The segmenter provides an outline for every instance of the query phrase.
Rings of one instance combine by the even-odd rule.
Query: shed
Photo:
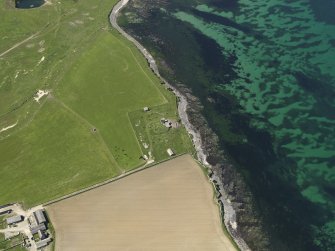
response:
[[[38,224],[44,223],[47,222],[46,217],[45,219],[44,211],[41,209],[40,209],[36,211],[35,210],[34,215]]]
[[[170,156],[174,156],[175,154],[171,148],[169,148],[168,147],[167,152],[169,155]]]
[[[17,216],[13,216],[6,219],[7,224],[9,225],[17,223],[22,221],[23,219],[24,218],[20,215],[15,215]]]
[[[0,215],[9,214],[12,212],[12,209],[7,209],[9,210],[2,211],[1,210]]]
[[[150,111],[149,107],[145,107],[143,108],[144,112],[146,112]]]
[[[39,249],[40,249],[46,246],[51,242],[51,238],[47,238],[47,239],[42,240],[38,242],[36,242],[36,248]]]

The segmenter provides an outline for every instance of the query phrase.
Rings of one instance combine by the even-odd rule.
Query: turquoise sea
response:
[[[139,39],[157,57],[162,72],[170,81],[188,86],[201,101],[204,108],[202,112],[209,124],[219,137],[221,146],[237,170],[242,174],[254,197],[256,206],[263,218],[271,237],[271,250],[306,250],[335,250],[335,0],[161,0],[153,2],[149,0],[140,1],[135,0],[124,10],[120,22],[128,31]],[[250,245],[256,250],[262,250],[254,243]]]

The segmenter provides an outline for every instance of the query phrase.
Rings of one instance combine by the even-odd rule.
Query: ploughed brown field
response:
[[[101,187],[51,205],[47,209],[56,231],[56,250],[142,250],[219,250],[236,250],[229,240],[225,235],[222,229],[219,210],[213,199],[213,190],[211,185],[196,162],[188,155],[184,155]]]

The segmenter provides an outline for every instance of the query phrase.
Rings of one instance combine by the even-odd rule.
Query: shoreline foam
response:
[[[192,140],[197,153],[197,157],[200,163],[212,170],[212,166],[207,162],[207,156],[204,149],[200,133],[194,127],[190,122],[188,116],[187,112],[187,108],[188,104],[187,99],[184,95],[173,86],[166,81],[160,74],[158,68],[154,59],[152,55],[135,39],[127,33],[117,24],[117,20],[118,14],[123,7],[125,7],[129,0],[120,0],[113,8],[109,16],[110,22],[112,26],[126,38],[133,43],[144,56],[147,59],[149,66],[156,76],[168,87],[172,89],[174,93],[179,99],[178,106],[178,110],[179,116],[188,133],[192,135]],[[211,179],[210,177],[211,182],[216,181],[219,188],[216,191],[223,195],[218,202],[220,206],[221,213],[223,216],[223,221],[230,235],[238,246],[242,251],[246,251],[250,250],[250,249],[244,240],[240,236],[236,236],[237,228],[238,228],[236,220],[236,213],[232,206],[230,201],[227,198],[226,193],[220,180],[221,179],[215,179],[216,174],[214,173]],[[235,233],[231,232],[234,231]]]

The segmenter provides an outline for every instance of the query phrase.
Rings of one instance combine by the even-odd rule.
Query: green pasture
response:
[[[7,240],[6,241],[3,234],[0,234],[0,250],[11,250],[16,251],[27,250],[20,245],[24,242],[23,241],[22,235],[18,235]]]
[[[7,226],[5,219],[6,219],[5,216],[0,216],[0,229],[2,229],[6,228],[6,224]],[[1,240],[1,234],[0,236],[0,242]]]
[[[61,82],[55,95],[62,100],[76,112],[95,127],[102,135],[116,160],[122,168],[128,169],[138,165],[143,164],[138,158],[143,154],[128,116],[128,112],[147,106],[152,106],[166,103],[167,101],[158,88],[159,82],[146,70],[142,66],[133,55],[133,52],[118,39],[110,35],[110,33],[104,33],[99,37],[93,47],[86,51],[69,72],[65,76]]]
[[[85,0],[76,1],[60,0],[36,9],[20,10],[13,8],[9,0],[0,2],[0,15],[3,21],[0,25],[0,132],[0,205],[11,202],[21,202],[26,208],[36,205],[108,179],[145,164],[141,156],[150,150],[156,162],[168,158],[166,148],[172,148],[176,153],[193,152],[192,144],[183,126],[169,131],[160,124],[161,115],[178,121],[175,96],[164,87],[149,69],[146,61],[134,46],[110,27],[107,16],[117,0],[101,0],[97,1]],[[47,90],[51,93],[40,99],[39,103],[33,99],[38,89]],[[149,150],[143,147],[143,137],[149,143]],[[145,106],[152,108],[149,113],[142,112]],[[16,126],[5,131],[1,130],[12,125]],[[142,126],[136,126],[140,120]]]
[[[151,107],[149,112],[144,112],[143,109],[131,112],[129,115],[139,141],[143,152],[149,157],[149,151],[156,161],[160,161],[168,158],[167,148],[171,148],[175,154],[192,153],[194,149],[185,128],[181,126],[177,128],[168,128],[163,125],[160,120],[163,118],[179,122],[179,119],[175,106],[170,105],[176,102],[176,98],[172,93],[168,96],[169,100],[169,103]]]

